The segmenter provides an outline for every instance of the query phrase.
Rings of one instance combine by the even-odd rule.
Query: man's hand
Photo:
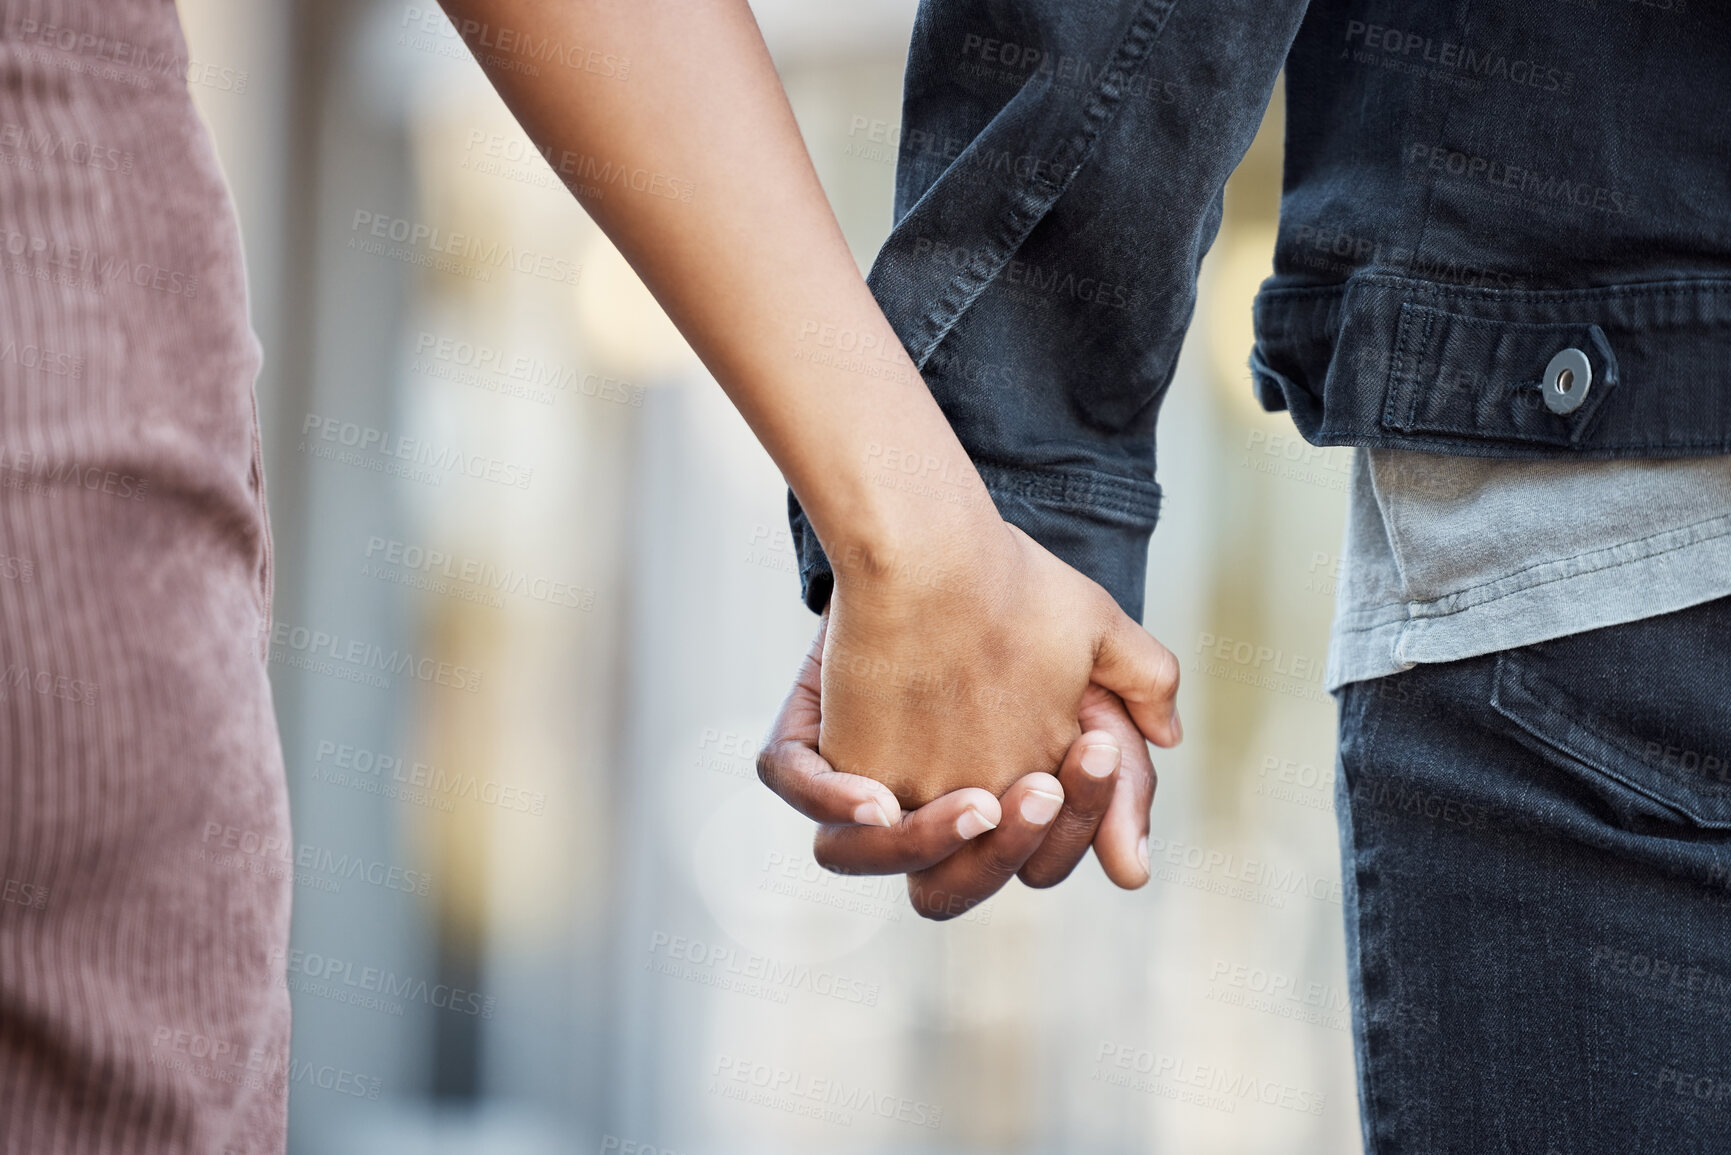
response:
[[[1039,771],[1016,781],[1001,799],[980,788],[956,789],[905,815],[892,794],[876,780],[836,771],[817,752],[826,617],[757,761],[761,780],[799,811],[819,822],[813,857],[826,868],[845,874],[909,873],[910,898],[917,912],[933,919],[948,919],[974,908],[1018,874],[1028,886],[1049,887],[1066,878],[1091,844],[1107,875],[1119,886],[1134,890],[1148,880],[1146,841],[1149,811],[1156,780],[1144,739],[1117,696],[1096,685],[1085,691],[1080,718],[1089,729],[1072,744],[1056,777]]]

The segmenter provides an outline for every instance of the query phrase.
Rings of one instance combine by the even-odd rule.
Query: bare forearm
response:
[[[746,419],[789,481],[838,567],[918,538],[930,539],[994,514],[976,473],[864,284],[821,188],[746,0],[443,0],[461,30],[468,20],[522,44],[580,45],[630,62],[626,80],[569,66],[516,71],[510,53],[483,49],[478,29],[466,37],[518,120],[649,287]],[[882,485],[885,462],[909,457],[921,464],[908,473],[926,485]],[[644,174],[639,182],[597,184],[585,176],[600,171]]]

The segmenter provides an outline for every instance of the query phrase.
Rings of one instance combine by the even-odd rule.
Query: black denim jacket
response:
[[[1499,457],[1684,456],[1731,452],[1731,2],[1713,0],[922,0],[908,62],[893,230],[870,275],[872,289],[1006,516],[1140,615],[1148,541],[1159,510],[1153,445],[1157,414],[1194,307],[1197,268],[1220,223],[1222,186],[1250,143],[1283,66],[1288,117],[1281,219],[1273,273],[1256,300],[1252,380],[1266,409],[1287,409],[1308,441]],[[789,497],[807,605],[822,607],[834,582],[814,533]]]

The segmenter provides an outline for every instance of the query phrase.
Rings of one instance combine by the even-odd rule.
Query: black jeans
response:
[[[1731,1151],[1731,598],[1685,610],[1473,659],[1428,666],[1340,690],[1341,746],[1337,793],[1355,1043],[1367,1155],[1443,1152],[1559,1155]]]

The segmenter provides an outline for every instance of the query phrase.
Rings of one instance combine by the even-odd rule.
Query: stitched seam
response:
[[[1161,501],[1160,487],[1152,482],[1139,482],[1107,474],[1072,470],[1046,470],[978,463],[977,467],[989,493],[1040,501],[1070,509],[1116,513],[1144,519],[1151,528],[1157,518]]]
[[[1643,762],[1626,744],[1555,701],[1555,691],[1547,680],[1524,670],[1511,652],[1499,653],[1495,673],[1493,708],[1540,743],[1601,778],[1605,778],[1706,828],[1725,829],[1728,820],[1704,813],[1710,804],[1725,799],[1695,791],[1679,783],[1688,800],[1679,800],[1660,787],[1643,782],[1612,767],[1613,757],[1588,749],[1581,749],[1563,737],[1541,730],[1537,717],[1524,717],[1517,711],[1521,707],[1554,713],[1613,755]],[[1504,703],[1502,692],[1506,684],[1513,700]],[[1551,692],[1542,697],[1533,683]]]
[[[1384,1112],[1377,1074],[1377,1060],[1381,1054],[1380,1037],[1373,1055],[1372,1036],[1385,1033],[1375,1029],[1371,1021],[1371,1009],[1365,974],[1367,956],[1363,910],[1365,903],[1364,879],[1368,873],[1375,882],[1375,876],[1367,870],[1361,872],[1358,831],[1355,820],[1353,825],[1355,889],[1358,901],[1353,916],[1357,924],[1355,939],[1358,948],[1363,1030],[1359,1040],[1364,1052],[1364,1061],[1362,1069],[1364,1128],[1368,1149],[1378,1155],[1386,1155],[1387,1129],[1389,1122]],[[1384,705],[1379,696],[1374,704],[1361,703],[1361,724],[1368,724],[1360,744],[1361,776],[1372,760],[1376,739],[1380,734]]]
[[[1553,415],[1553,422],[1560,418],[1567,432],[1538,429],[1479,434],[1462,429],[1458,414],[1419,419],[1422,385],[1416,376],[1405,388],[1410,401],[1402,420],[1391,419],[1399,385],[1391,375],[1383,423],[1408,434],[1444,433],[1500,439],[1513,437],[1523,442],[1578,446],[1619,381],[1615,355],[1597,324],[1575,321],[1540,322],[1499,320],[1455,313],[1430,305],[1408,303],[1402,303],[1395,359],[1404,366],[1409,355],[1408,316],[1423,316],[1425,324],[1419,348],[1434,352],[1433,331],[1439,319],[1448,318],[1456,327],[1498,330],[1527,330],[1552,334],[1560,341],[1566,332],[1576,344],[1592,343],[1603,367],[1597,385],[1580,409],[1565,415]],[[1539,380],[1504,381],[1499,392],[1508,397],[1544,384]]]
[[[1504,575],[1491,582],[1477,584],[1426,602],[1385,603],[1352,612],[1353,617],[1400,604],[1406,608],[1409,622],[1439,621],[1460,613],[1551,585],[1631,565],[1644,564],[1671,554],[1701,546],[1731,535],[1731,515],[1721,515],[1609,546],[1533,564]],[[1612,552],[1713,523],[1726,522],[1725,527],[1717,532],[1699,536],[1673,546],[1658,548],[1626,560],[1609,562],[1534,582],[1506,592],[1463,603],[1453,608],[1431,612],[1413,612],[1419,607],[1437,606],[1462,599],[1475,591],[1485,590],[1526,573],[1549,566]]]
[[[1083,128],[1063,142],[1062,148],[1076,157],[1061,183],[1035,172],[1011,188],[1014,201],[1008,213],[997,222],[998,241],[983,247],[983,251],[939,291],[939,307],[927,313],[925,338],[914,360],[921,370],[950,332],[1025,241],[1032,229],[1047,215],[1091,157],[1093,148],[1122,101],[1129,82],[1141,73],[1149,51],[1176,5],[1178,0],[1145,0],[1130,22],[1113,53],[1110,66],[1082,109]]]
[[[1344,295],[1351,285],[1405,287],[1433,298],[1507,302],[1563,303],[1631,297],[1731,296],[1731,281],[1723,278],[1700,278],[1686,281],[1644,282],[1588,289],[1536,290],[1457,288],[1444,283],[1384,274],[1355,274],[1350,281],[1334,285],[1302,288],[1276,288],[1263,291],[1260,296],[1272,303],[1280,299],[1324,298]]]
[[[1329,439],[1312,443],[1321,446],[1361,446],[1375,448],[1411,448],[1435,453],[1439,445],[1480,449],[1493,444],[1527,448],[1544,447],[1567,450],[1570,445],[1554,436],[1536,433],[1519,436],[1491,436],[1477,437],[1451,436],[1441,433],[1391,435],[1374,433],[1350,433],[1337,429],[1320,431],[1319,436]],[[1608,453],[1672,448],[1713,450],[1719,452],[1731,452],[1731,434],[1712,438],[1654,441],[1621,441],[1590,445],[1573,453],[1534,454],[1534,458],[1579,457],[1583,459],[1605,459]],[[1465,456],[1493,456],[1486,454],[1461,454]]]

